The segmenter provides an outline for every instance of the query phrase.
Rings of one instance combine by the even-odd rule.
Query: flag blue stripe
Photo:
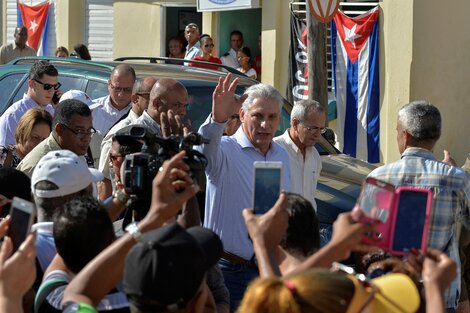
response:
[[[371,34],[369,38],[369,57],[368,96],[367,119],[367,130],[368,162],[375,163],[380,162],[380,152],[379,148],[380,136],[380,95],[379,64],[378,25],[379,23],[377,18]]]
[[[357,129],[358,117],[357,119],[358,105],[358,59],[353,65],[348,57],[347,71],[346,94],[346,108],[344,126],[344,147],[343,152],[351,156],[356,157],[357,153],[356,149],[357,145]]]
[[[48,56],[48,50],[47,52],[48,44],[48,28],[49,12],[51,7],[49,6],[48,12],[46,14],[46,18],[43,31],[43,35],[41,39],[42,43],[43,52],[43,56]]]
[[[18,27],[22,27],[23,26],[23,22],[22,20],[20,8],[19,7],[17,2],[17,25]]]

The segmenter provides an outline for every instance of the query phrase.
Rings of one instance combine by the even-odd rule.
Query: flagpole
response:
[[[313,16],[310,10],[310,6],[306,5],[307,13],[306,15],[308,32],[307,33],[308,55],[308,95],[309,99],[318,101],[327,111],[328,103],[328,83],[326,59],[326,25],[328,24],[318,22]]]

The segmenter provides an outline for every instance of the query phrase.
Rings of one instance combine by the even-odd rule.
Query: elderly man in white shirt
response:
[[[131,100],[132,92],[136,77],[134,69],[130,66],[126,64],[119,64],[112,70],[108,85],[109,96],[102,97],[94,100],[95,104],[90,107],[92,111],[93,121],[93,125],[95,129],[105,136],[111,127],[125,115],[127,115],[132,105]]]
[[[320,138],[321,134],[325,132],[326,116],[325,108],[316,101],[312,100],[302,100],[295,103],[291,112],[291,127],[285,131],[283,135],[274,138],[274,141],[281,145],[288,153],[289,157],[291,180],[291,186],[292,192],[298,193],[311,202],[316,211],[315,195],[317,183],[322,167],[321,159],[319,154],[314,145]]]

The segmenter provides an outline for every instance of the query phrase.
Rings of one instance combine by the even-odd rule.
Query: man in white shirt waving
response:
[[[291,128],[287,129],[283,135],[274,138],[274,141],[283,146],[288,153],[291,173],[291,185],[292,191],[301,195],[310,201],[316,210],[315,194],[318,177],[319,177],[322,167],[320,156],[314,145],[320,138],[321,134],[325,132],[326,114],[325,109],[317,101],[311,100],[302,100],[295,103],[291,112]]]

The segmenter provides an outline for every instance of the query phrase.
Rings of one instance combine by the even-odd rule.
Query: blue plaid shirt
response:
[[[400,186],[405,185],[432,189],[433,195],[433,205],[427,245],[432,248],[439,249],[449,255],[458,264],[458,274],[445,294],[446,308],[457,308],[460,291],[460,264],[456,222],[460,221],[468,228],[470,224],[470,178],[461,168],[450,166],[437,160],[429,150],[418,148],[408,148],[403,153],[400,160],[378,168],[371,172],[369,176]]]

